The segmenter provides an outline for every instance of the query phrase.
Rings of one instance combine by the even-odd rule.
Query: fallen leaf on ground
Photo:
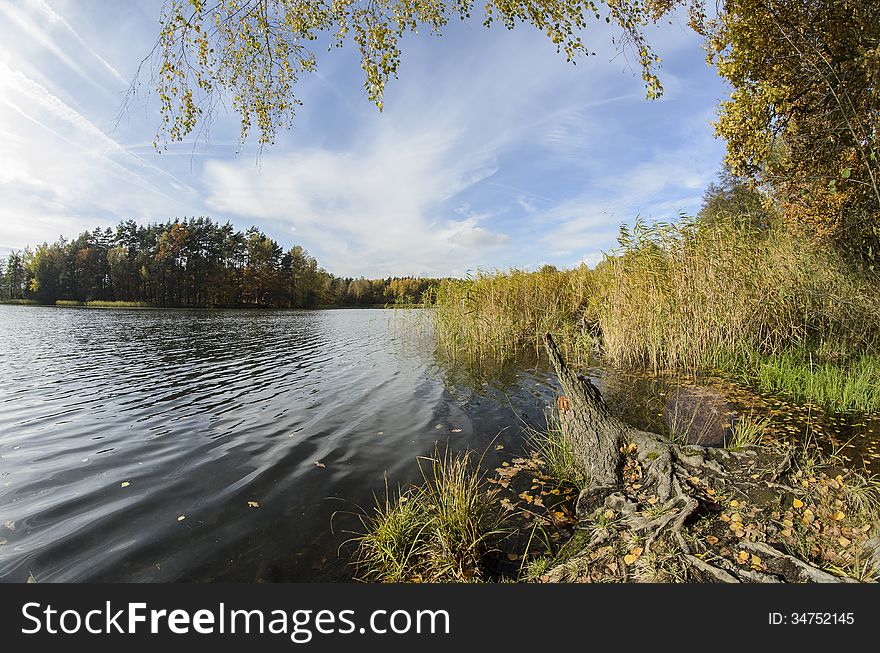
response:
[[[121,483],[121,487],[124,488],[130,486],[130,482],[126,481]]]
[[[805,505],[804,504],[801,500],[797,498],[793,500],[792,506],[797,509],[801,508]]]
[[[314,461],[314,465],[319,468],[325,468],[326,466],[325,464],[319,461]]]
[[[181,522],[181,521],[185,520],[186,516],[184,515],[180,515],[179,517],[178,515],[177,521]]]
[[[634,547],[624,558],[624,562],[628,565],[633,564],[640,557],[643,552],[643,547]]]
[[[248,501],[247,503],[249,508],[259,508],[259,503],[255,501]]]

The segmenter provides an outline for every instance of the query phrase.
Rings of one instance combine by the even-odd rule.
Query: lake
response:
[[[525,451],[524,428],[541,428],[556,392],[553,376],[535,360],[482,371],[441,363],[419,311],[391,310],[261,311],[143,310],[0,306],[0,581],[136,581],[315,581],[352,579],[349,539],[359,526],[357,511],[371,509],[377,495],[420,479],[417,457],[432,454],[437,446],[485,451],[487,468]],[[593,369],[590,373],[615,411],[638,427],[662,432],[692,427],[696,440],[723,440],[736,416],[752,411],[767,416],[776,435],[798,437],[806,431],[845,445],[852,456],[876,465],[879,423],[876,417],[817,416],[816,411],[757,396],[738,387]]]
[[[31,573],[37,581],[181,581],[330,580],[351,578],[349,558],[336,552],[359,523],[351,513],[374,505],[374,494],[384,495],[386,477],[391,487],[419,480],[418,456],[432,454],[437,442],[455,449],[522,446],[518,418],[539,425],[552,392],[543,373],[523,371],[501,390],[488,386],[479,392],[455,384],[434,360],[433,346],[393,310],[264,311],[110,310],[0,305],[0,580],[25,581]]]

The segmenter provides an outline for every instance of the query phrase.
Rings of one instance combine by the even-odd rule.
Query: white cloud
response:
[[[555,265],[575,265],[614,245],[619,223],[645,212],[661,217],[695,203],[720,158],[704,119],[712,111],[687,70],[674,67],[681,52],[704,66],[693,36],[678,30],[661,45],[673,55],[663,77],[668,90],[664,103],[647,104],[641,79],[622,72],[623,59],[615,59],[603,26],[591,26],[589,36],[599,54],[573,67],[556,54],[544,36],[527,30],[483,29],[476,24],[450,25],[443,40],[423,36],[405,39],[400,78],[388,86],[384,113],[379,115],[362,94],[356,53],[346,48],[320,61],[321,74],[302,80],[300,94],[305,102],[291,131],[257,160],[250,154],[236,156],[237,119],[218,115],[210,148],[186,142],[160,156],[146,145],[159,120],[153,106],[140,106],[114,131],[122,71],[133,71],[154,40],[158,3],[142,2],[112,14],[104,4],[29,0],[0,14],[0,216],[0,247],[17,247],[123,219],[161,220],[180,215],[207,214],[243,227],[256,223],[287,247],[295,242],[309,248],[324,267],[340,275],[463,274],[469,270],[522,266],[545,258]]]

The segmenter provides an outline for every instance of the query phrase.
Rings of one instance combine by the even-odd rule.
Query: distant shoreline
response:
[[[0,300],[0,305],[43,307],[66,309],[91,309],[164,310],[194,310],[198,311],[221,310],[264,311],[306,311],[329,310],[398,309],[407,309],[426,308],[425,304],[400,305],[390,304],[370,304],[350,306],[330,305],[321,305],[310,307],[282,307],[260,306],[217,306],[213,307],[203,306],[166,306],[128,302],[99,302],[95,303],[79,302],[43,304],[33,300]]]

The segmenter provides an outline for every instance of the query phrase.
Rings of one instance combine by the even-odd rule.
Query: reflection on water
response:
[[[38,581],[323,580],[351,578],[344,544],[357,524],[356,506],[370,507],[388,479],[392,485],[418,480],[417,456],[430,454],[438,443],[484,451],[489,468],[524,450],[523,427],[541,428],[556,391],[552,374],[538,358],[494,369],[445,364],[434,357],[432,342],[398,326],[404,312],[375,310],[294,312],[145,310],[103,310],[0,306],[0,580],[25,581],[31,572]],[[667,431],[670,411],[703,404],[679,382],[591,369],[591,374],[615,411],[644,430]],[[763,408],[780,428],[797,428],[785,420],[793,413],[767,400]],[[870,454],[877,422],[863,421],[859,452]],[[707,432],[730,427],[719,403],[719,420],[687,419]],[[857,433],[851,422],[827,420],[814,428]],[[733,411],[752,410],[745,398],[724,394]]]
[[[539,424],[544,410],[530,380],[508,394],[446,388],[433,359],[431,341],[411,337],[393,327],[393,310],[292,312],[101,310],[0,306],[0,580],[24,581],[31,571],[38,581],[103,580],[305,580],[349,577],[350,570],[336,552],[357,522],[349,513],[358,505],[369,507],[387,479],[405,484],[418,478],[416,459],[448,440],[453,448],[486,448],[501,430],[499,441],[515,447],[520,432],[514,414]]]

